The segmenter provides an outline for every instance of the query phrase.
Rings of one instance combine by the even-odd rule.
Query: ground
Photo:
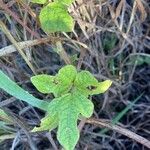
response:
[[[30,78],[34,73],[27,64],[29,61],[37,74],[45,73],[52,75],[56,74],[59,69],[67,63],[68,57],[77,68],[90,71],[100,82],[108,78],[113,81],[111,88],[105,93],[91,98],[95,107],[93,118],[106,119],[110,120],[150,140],[150,57],[149,53],[150,47],[150,19],[149,15],[150,11],[150,2],[147,0],[103,0],[99,1],[95,0],[76,0],[68,10],[74,19],[75,23],[74,31],[70,33],[56,33],[48,35],[41,29],[38,17],[39,11],[44,6],[36,4],[29,3],[29,0],[2,0],[0,3],[0,19],[9,31],[16,42],[31,41],[24,46],[19,44],[20,49],[26,54],[27,61],[26,63],[23,58],[17,50],[12,47],[7,48],[7,46],[14,44],[7,36],[7,32],[0,29],[0,69],[8,75],[13,80],[36,97],[42,99],[52,99],[53,96],[39,93],[31,83]],[[28,130],[40,124],[40,119],[44,117],[45,113],[39,109],[34,108],[26,103],[17,100],[0,89],[0,107],[13,117],[15,124],[10,126],[11,130],[11,135],[7,129],[0,131],[0,150],[26,150],[31,149],[36,150],[61,149],[61,147],[56,139],[56,129],[50,133],[45,132],[34,134],[30,134]],[[98,127],[93,125],[85,124],[84,128],[82,129],[80,139],[76,147],[77,150],[147,150],[147,148],[131,139],[114,131],[110,131],[104,132],[103,128]],[[64,53],[57,53],[55,50],[55,44],[58,39],[61,41],[64,49]],[[32,41],[36,39],[39,39],[34,43]],[[134,99],[137,102],[133,103]]]

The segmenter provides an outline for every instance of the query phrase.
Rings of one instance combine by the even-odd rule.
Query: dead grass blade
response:
[[[20,42],[17,43],[21,49],[27,48],[33,46],[48,42],[49,40],[50,42],[50,38],[40,38],[42,39],[31,40]],[[10,54],[16,51],[17,51],[15,46],[14,45],[11,45],[7,46],[3,48],[0,49],[0,57],[3,56],[9,55]]]
[[[125,6],[125,0],[121,0],[116,9],[115,18],[116,19],[120,16],[123,6],[124,4]]]
[[[37,38],[41,37],[35,32],[30,29],[19,17],[16,13],[11,11],[7,5],[6,3],[5,5],[3,1],[0,1],[0,8],[5,11],[5,12],[11,16],[20,24],[26,29],[29,33]]]
[[[146,11],[145,10],[145,6],[144,8],[143,4],[141,0],[136,0],[136,5],[138,9],[141,13],[141,18],[140,18],[142,22],[146,19],[147,15]]]
[[[0,29],[4,32],[7,37],[16,48],[22,57],[28,65],[30,69],[31,69],[34,74],[36,74],[36,72],[33,66],[26,56],[24,52],[22,50],[18,44],[9,31],[5,25],[1,20],[0,22]]]

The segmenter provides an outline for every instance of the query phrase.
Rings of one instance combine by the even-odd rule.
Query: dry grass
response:
[[[150,57],[149,53],[150,47],[150,30],[149,26],[150,20],[149,16],[150,10],[150,2],[147,0],[137,0],[133,1],[127,0],[77,0],[69,9],[71,15],[75,18],[76,24],[74,31],[68,34],[64,33],[47,36],[40,28],[39,22],[37,16],[42,6],[30,4],[28,0],[0,0],[0,19],[6,26],[15,40],[15,42],[23,42],[27,40],[31,41],[37,39],[34,46],[29,44],[23,46],[18,44],[20,48],[26,55],[26,62],[23,59],[19,53],[12,47],[7,48],[8,45],[14,44],[5,36],[4,32],[0,31],[0,55],[0,68],[4,71],[14,80],[37,97],[43,99],[48,97],[39,93],[34,89],[30,82],[30,77],[34,74],[26,63],[31,63],[36,73],[42,73],[55,74],[58,69],[65,64],[65,57],[60,57],[53,49],[53,44],[58,37],[62,41],[64,48],[71,59],[77,54],[77,60],[73,63],[80,69],[86,69],[93,73],[99,80],[108,79],[113,80],[113,85],[109,91],[103,95],[93,97],[93,101],[95,105],[95,111],[93,117],[98,118],[112,119],[118,114],[143,92],[145,93],[138,101],[119,121],[121,125],[150,140],[150,63],[148,60]],[[7,150],[11,148],[11,150],[36,149],[40,150],[53,149],[60,149],[59,145],[56,139],[55,130],[51,133],[42,133],[30,135],[27,130],[38,124],[44,113],[22,102],[16,101],[3,92],[0,92],[0,103],[12,116],[16,123],[13,127],[17,133],[13,139],[3,141],[0,145],[0,150]],[[85,125],[81,132],[81,137],[77,147],[78,150],[105,150],[146,150],[145,147],[122,135],[116,132],[110,131],[104,134],[100,133],[101,129],[92,125]],[[44,41],[40,38],[45,39]]]

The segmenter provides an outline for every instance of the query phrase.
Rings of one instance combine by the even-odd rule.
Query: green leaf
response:
[[[71,65],[68,65],[59,70],[58,74],[56,76],[57,81],[64,85],[68,85],[73,84],[71,83],[75,80],[77,73],[76,68],[75,67]]]
[[[53,99],[49,105],[48,109],[48,113],[49,115],[41,121],[41,126],[38,128],[33,129],[33,131],[41,131],[51,129],[54,127],[55,128],[58,124],[58,130],[57,137],[62,146],[67,150],[73,150],[79,138],[79,132],[77,126],[77,122],[79,114],[81,114],[86,117],[90,117],[92,115],[94,107],[91,101],[84,96],[80,93],[76,91],[72,92],[74,93],[69,93],[62,96],[58,98]],[[54,121],[53,121],[55,118],[56,116],[56,120]]]
[[[75,95],[74,93],[73,98],[75,105],[80,113],[85,117],[88,118],[92,116],[90,115],[92,115],[94,110],[94,106],[92,102],[88,99],[81,93],[79,92],[75,92]]]
[[[31,80],[34,86],[42,93],[53,93],[56,97],[62,95],[60,94],[64,94],[68,92],[69,89],[70,91],[71,85],[75,79],[77,74],[76,68],[75,67],[71,65],[68,65],[59,70],[58,74],[54,77],[55,76],[45,75],[37,75],[32,77]]]
[[[71,65],[68,65],[59,70],[58,74],[55,76],[55,78],[57,82],[58,83],[56,88],[55,91],[58,96],[63,95],[61,94],[66,94],[71,88],[76,77],[77,73],[76,69],[75,67]]]
[[[20,87],[13,81],[9,78],[1,71],[0,72],[0,89],[2,89],[11,95],[17,98],[18,99],[22,100],[30,104],[31,105],[39,108],[46,111],[49,103],[45,101],[40,100],[36,98]]]
[[[107,89],[111,86],[112,82],[111,80],[106,80],[102,82],[99,82],[96,88],[92,90],[91,89],[90,95],[93,95],[103,93],[107,90],[109,90]]]
[[[96,86],[98,83],[97,79],[95,78],[94,77],[89,71],[82,71],[78,73],[75,81],[75,85],[78,87],[82,88],[86,88],[90,86]]]
[[[63,100],[67,98],[65,97],[67,97],[71,94],[67,93],[69,94],[64,94],[63,96],[56,98],[55,98],[49,103],[48,108],[48,113],[53,114],[57,113],[58,111],[59,113],[59,107],[61,107],[61,105],[66,105],[62,103],[66,102]]]
[[[47,1],[48,0],[31,0],[32,3],[45,4]]]
[[[42,74],[43,75],[38,75],[31,77],[31,81],[34,86],[42,93],[46,93],[44,94],[49,93],[54,93],[55,91],[56,85],[55,81],[55,77],[53,76]]]
[[[57,114],[53,115],[55,114],[47,114],[41,121],[40,127],[36,127],[31,131],[34,132],[48,130],[50,131],[54,129],[58,126],[58,115]]]
[[[65,149],[66,150],[73,150],[76,144],[79,139],[79,131],[77,127],[77,121],[79,113],[76,108],[73,104],[73,99],[71,99],[71,95],[68,95],[68,97],[65,97],[67,98],[63,100],[65,105],[61,105],[59,115],[59,124],[57,136],[58,139],[61,144]]]
[[[83,95],[88,96],[90,92],[93,87],[95,88],[97,86],[98,82],[96,78],[88,71],[82,71],[78,73],[75,80],[74,84],[77,88]]]
[[[72,31],[74,26],[74,22],[72,18],[68,13],[66,7],[60,3],[54,2],[49,4],[41,10],[39,18],[40,18],[41,26],[44,31],[48,33],[59,32],[70,32]]]
[[[55,1],[65,5],[69,5],[73,3],[75,0],[55,0]]]

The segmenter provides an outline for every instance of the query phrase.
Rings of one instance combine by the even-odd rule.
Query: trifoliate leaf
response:
[[[103,93],[107,90],[109,90],[107,89],[111,86],[112,82],[111,80],[105,80],[107,81],[99,82],[96,88],[92,90],[91,89],[90,95],[93,95]]]
[[[44,4],[48,1],[46,0],[31,0],[32,3],[43,4]]]
[[[58,126],[58,115],[57,114],[53,115],[55,114],[47,114],[41,121],[40,127],[36,127],[31,131],[34,132],[48,130],[50,131],[54,129]]]
[[[53,76],[42,74],[43,75],[38,75],[31,77],[31,80],[32,84],[42,93],[46,93],[44,94],[49,93],[54,93],[55,92],[56,84],[58,83],[55,83],[55,77]]]
[[[66,150],[72,150],[74,149],[76,144],[79,139],[79,131],[77,127],[77,123],[79,115],[83,115],[84,117],[88,118],[92,115],[94,108],[93,103],[88,98],[88,96],[105,92],[110,86],[112,82],[109,80],[107,80],[103,82],[98,82],[90,72],[86,71],[82,71],[78,73],[77,72],[75,67],[71,65],[68,65],[59,70],[58,74],[55,75],[57,76],[52,77],[47,75],[41,79],[40,76],[41,75],[33,77],[33,84],[38,85],[38,88],[44,92],[45,89],[48,92],[53,92],[57,97],[52,100],[47,107],[48,115],[44,118],[43,118],[41,122],[41,126],[38,128],[36,128],[32,131],[38,131],[50,129],[54,128],[58,125],[57,139],[58,139],[60,143],[65,149]],[[51,89],[49,85],[54,85]]]
[[[70,32],[72,31],[74,26],[74,22],[72,18],[68,13],[66,7],[60,3],[54,2],[52,3],[51,3],[46,6],[41,10],[39,18],[40,18],[41,25],[43,30],[48,33],[59,32]]]

